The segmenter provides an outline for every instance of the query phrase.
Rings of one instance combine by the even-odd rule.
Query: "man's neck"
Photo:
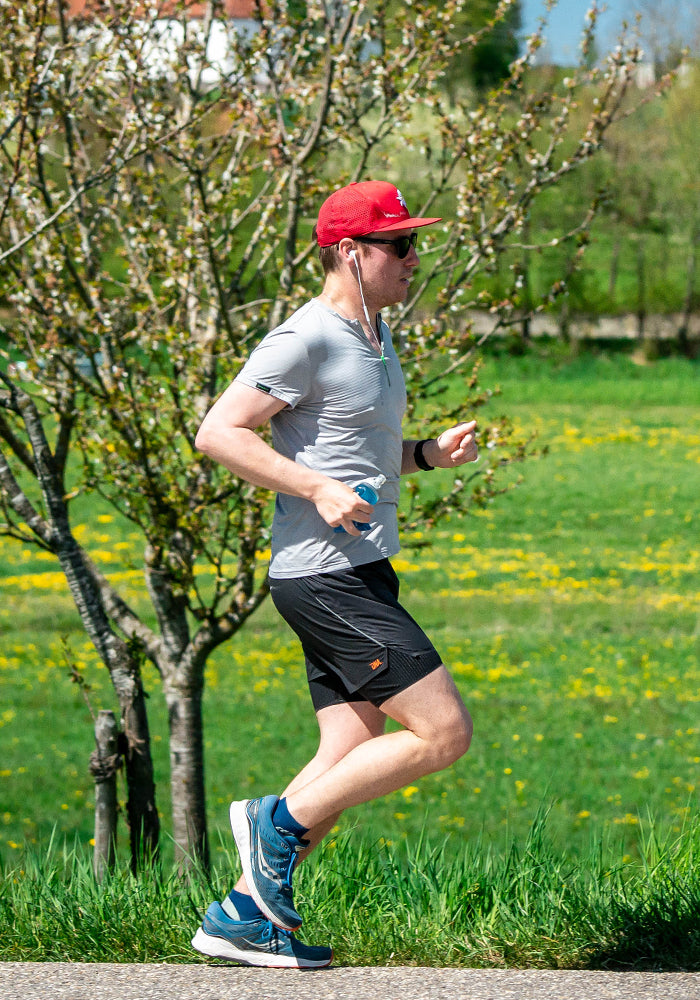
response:
[[[337,283],[331,280],[329,275],[324,285],[320,298],[342,317],[348,319],[363,320],[363,308],[358,288],[349,289],[341,283]]]
[[[328,274],[323,290],[319,298],[343,318],[359,321],[373,345],[379,343],[376,321],[377,310],[373,309],[372,303],[367,302],[367,309],[370,319],[370,329],[367,331],[367,321],[358,285],[349,289],[345,283],[335,280],[334,274]]]

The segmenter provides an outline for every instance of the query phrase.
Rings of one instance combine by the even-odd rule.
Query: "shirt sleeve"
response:
[[[302,336],[294,331],[286,330],[276,330],[266,335],[250,356],[240,373],[236,376],[236,380],[280,399],[293,408],[310,392],[311,372],[307,347]]]

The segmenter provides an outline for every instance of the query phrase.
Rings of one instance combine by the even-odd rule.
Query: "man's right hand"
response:
[[[323,482],[315,489],[311,498],[324,521],[332,528],[342,526],[349,535],[360,536],[361,532],[356,529],[353,523],[355,521],[362,523],[371,521],[374,506],[361,498],[351,487],[337,480],[325,477]]]

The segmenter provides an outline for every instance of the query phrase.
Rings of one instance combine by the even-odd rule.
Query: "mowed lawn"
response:
[[[404,602],[432,635],[475,717],[471,752],[453,768],[344,816],[340,826],[355,838],[414,841],[424,829],[456,851],[481,835],[497,845],[525,835],[539,811],[549,809],[548,833],[562,849],[586,852],[601,834],[619,844],[620,854],[634,856],[646,824],[676,833],[697,819],[700,742],[699,616],[700,370],[696,363],[670,359],[639,366],[625,355],[568,357],[536,347],[524,358],[489,356],[481,381],[504,390],[478,418],[483,422],[504,411],[523,429],[533,429],[549,453],[518,468],[525,482],[484,511],[439,525],[428,549],[405,549],[396,561]],[[55,562],[9,540],[0,541],[0,855],[8,860],[26,844],[45,845],[52,831],[87,844],[92,835],[93,795],[87,766],[92,744],[91,718],[82,693],[69,677],[69,660],[86,678],[92,709],[115,707],[108,677],[83,634]],[[226,807],[230,798],[277,792],[314,751],[316,734],[298,645],[268,602],[235,640],[214,655],[207,670],[206,718],[207,786],[214,855],[230,849]],[[106,571],[117,573],[130,601],[144,599],[137,567],[138,538],[103,509],[76,527]],[[149,668],[146,675],[161,809],[167,834],[169,805],[166,714],[157,678]]]

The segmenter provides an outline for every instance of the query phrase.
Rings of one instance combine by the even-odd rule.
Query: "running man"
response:
[[[324,273],[323,290],[262,339],[234,381],[208,412],[197,435],[196,447],[239,477],[276,493],[269,575],[273,603],[301,640],[321,740],[316,755],[281,793],[231,803],[230,818],[244,873],[227,900],[211,904],[192,945],[205,954],[255,965],[311,968],[330,964],[331,948],[305,945],[293,935],[303,922],[294,905],[292,875],[296,864],[322,840],[345,809],[385,795],[455,762],[469,749],[472,732],[471,718],[441,657],[418,624],[398,602],[399,584],[389,560],[399,551],[397,511],[401,475],[455,467],[478,459],[475,421],[464,422],[426,440],[403,439],[402,429],[406,392],[398,357],[380,310],[405,300],[418,263],[417,231],[441,219],[412,217],[398,188],[385,181],[365,181],[336,190],[321,206],[315,231]],[[352,487],[379,476],[387,477],[375,506],[363,499]],[[270,422],[273,446],[264,441],[259,431]],[[385,733],[387,717],[400,724],[400,731]]]

